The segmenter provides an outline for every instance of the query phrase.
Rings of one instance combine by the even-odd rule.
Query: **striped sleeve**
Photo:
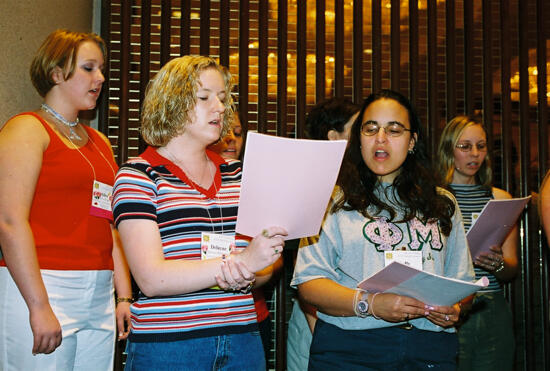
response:
[[[117,227],[122,220],[129,219],[145,219],[157,221],[157,188],[155,183],[148,174],[148,165],[142,162],[126,163],[120,168],[115,179],[115,183],[113,191],[113,199],[112,201],[114,222]]]

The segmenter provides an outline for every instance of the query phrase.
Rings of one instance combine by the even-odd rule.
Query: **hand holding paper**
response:
[[[446,306],[450,306],[480,289],[488,285],[488,280],[486,276],[474,283],[441,276],[419,270],[398,262],[393,262],[369,278],[364,280],[358,284],[358,287],[371,293],[382,292],[393,293],[414,298],[430,305]]]
[[[490,252],[490,246],[496,245],[500,246],[503,242],[508,234],[514,227],[520,215],[531,196],[522,198],[491,200],[487,203],[473,225],[467,233],[467,238],[471,254],[473,259],[477,258],[482,252]]]

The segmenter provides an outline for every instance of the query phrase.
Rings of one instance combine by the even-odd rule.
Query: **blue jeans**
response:
[[[188,370],[193,371],[212,370],[221,371],[240,370],[265,371],[265,359],[261,339],[258,331],[247,333],[198,338],[177,341],[163,342],[129,342],[128,353],[125,370],[137,371],[170,370]]]
[[[391,327],[367,330],[344,330],[321,320],[317,320],[310,350],[310,356],[308,370],[406,370],[455,370],[458,342],[456,333],[434,332],[413,328],[409,330],[396,327]]]

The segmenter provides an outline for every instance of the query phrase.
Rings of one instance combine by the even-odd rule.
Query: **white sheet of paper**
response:
[[[254,133],[248,133],[244,159],[239,208],[236,229],[238,233],[249,236],[256,236],[264,229],[271,226],[279,226],[285,228],[288,233],[287,240],[315,235],[319,233],[323,217],[336,181],[347,142],[345,140],[331,141],[292,139]]]
[[[450,306],[480,289],[487,286],[489,282],[486,276],[475,282],[468,282],[421,271],[404,264],[397,262],[393,262],[369,278],[362,281],[357,286],[369,292],[382,292],[393,293],[414,298],[430,305],[437,305]]]
[[[467,238],[471,254],[474,259],[480,254],[484,252],[488,252],[491,245],[501,245],[510,231],[515,225],[521,213],[532,196],[522,198],[491,200],[486,204],[473,225],[469,230],[467,234]]]

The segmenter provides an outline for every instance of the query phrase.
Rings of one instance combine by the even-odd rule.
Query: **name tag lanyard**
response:
[[[96,216],[113,220],[111,205],[112,190],[113,186],[100,182],[97,179],[95,168],[91,162],[82,152],[79,147],[74,144],[70,137],[65,134],[67,138],[89,165],[93,174],[92,199],[91,203],[90,214]],[[92,138],[85,129],[88,139],[110,168],[114,178],[116,175],[113,167],[96,144]]]

